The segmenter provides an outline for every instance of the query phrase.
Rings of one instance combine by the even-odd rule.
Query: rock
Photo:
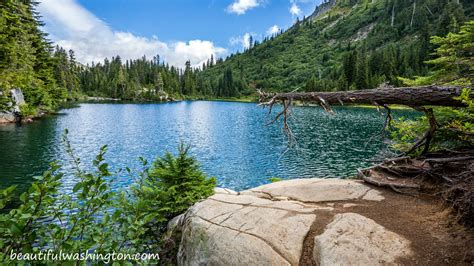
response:
[[[323,2],[317,6],[316,7],[315,11],[310,15],[309,19],[314,20],[320,17],[321,17],[327,12],[335,5],[336,5],[336,1],[334,0],[329,0],[331,1],[327,1]]]
[[[24,101],[24,96],[21,89],[17,88],[15,89],[13,89],[10,91],[12,100],[13,100],[14,105],[19,106],[26,104],[25,99]]]
[[[356,213],[342,213],[335,216],[333,220],[326,228],[324,233],[314,238],[314,252],[313,250],[314,261],[319,265],[378,265],[395,264],[398,257],[406,257],[412,255],[410,248],[410,242],[404,238],[386,229],[372,220]]]
[[[178,261],[180,265],[214,264],[247,265],[283,265],[298,264],[300,255],[302,251],[304,239],[316,216],[312,212],[316,209],[297,202],[285,201],[273,201],[249,195],[216,194],[208,199],[195,205],[187,212],[182,233],[182,241],[178,255]]]
[[[175,228],[180,228],[182,225],[184,218],[184,214],[181,214],[173,218],[169,221],[167,225],[167,229],[168,231],[172,231]]]
[[[359,206],[358,204],[350,203],[346,203],[341,206],[344,208],[348,208],[352,207]]]
[[[11,123],[16,122],[21,120],[21,113],[20,106],[26,104],[22,90],[17,88],[18,89],[14,89],[10,90],[10,94],[11,102],[10,102],[6,105],[9,106],[9,110],[0,111],[0,123]],[[4,94],[0,94],[0,95],[0,96]]]
[[[223,194],[238,195],[239,193],[233,190],[225,188],[216,187],[215,189],[214,187],[214,192],[217,194]]]
[[[0,111],[0,123],[11,123],[15,122],[17,118],[14,114],[15,113],[11,112]]]
[[[171,227],[177,226],[182,235],[178,253],[178,265],[298,265],[303,251],[305,239],[321,212],[329,215],[337,206],[328,204],[340,201],[367,202],[374,202],[383,200],[382,193],[356,180],[327,179],[299,179],[273,183],[238,193],[234,191],[222,188],[215,188],[216,194],[192,206],[183,216],[173,219],[170,223]],[[359,224],[347,223],[346,231],[359,230]],[[380,237],[391,237],[389,241],[394,239],[389,233]],[[354,237],[360,237],[355,232]]]
[[[187,229],[183,232],[183,236],[178,253],[178,265],[291,265],[282,257],[270,246],[265,241],[251,235],[218,226],[199,219],[191,219],[187,225]]]
[[[366,200],[379,201],[384,199],[380,191],[373,189],[362,182],[357,180],[325,179],[314,178],[310,179],[297,179],[272,183],[241,192],[241,194],[252,195],[263,197],[269,197],[270,193],[274,197],[284,197],[302,202],[312,202],[314,203],[328,201],[340,201],[358,199],[362,198]]]

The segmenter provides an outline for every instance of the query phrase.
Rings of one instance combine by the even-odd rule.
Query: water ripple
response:
[[[369,138],[382,128],[384,118],[373,109],[361,108],[336,108],[336,115],[331,115],[315,107],[295,107],[292,126],[298,140],[299,150],[291,150],[281,157],[287,145],[280,124],[265,126],[267,119],[266,112],[254,104],[198,101],[161,104],[81,104],[80,108],[64,109],[61,114],[24,126],[9,125],[0,127],[0,186],[4,187],[11,184],[27,187],[33,175],[37,175],[46,169],[49,162],[54,160],[67,161],[60,137],[66,127],[70,133],[70,139],[77,156],[81,157],[85,168],[91,168],[91,162],[101,145],[107,144],[110,149],[106,157],[115,170],[126,166],[140,168],[138,157],[142,156],[151,161],[168,151],[175,152],[180,142],[192,144],[191,152],[199,159],[204,171],[209,175],[217,177],[219,186],[240,190],[267,183],[269,177],[292,178],[315,177],[343,177],[355,174],[356,168],[368,165],[367,159],[373,158],[384,146],[379,139],[366,144]],[[114,190],[126,187],[133,181],[122,173],[114,176]],[[65,176],[63,189],[70,190],[76,181],[74,176]],[[413,112],[397,111],[397,115],[404,114],[412,117]]]

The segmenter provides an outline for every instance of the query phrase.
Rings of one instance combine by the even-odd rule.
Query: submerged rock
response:
[[[408,241],[382,227],[372,220],[358,214],[350,213],[337,214],[336,209],[340,205],[343,210],[350,209],[351,205],[346,209],[341,205],[353,202],[360,204],[384,200],[382,193],[358,181],[334,179],[298,179],[287,181],[281,181],[238,193],[224,189],[216,189],[216,194],[194,205],[182,216],[173,221],[173,227],[179,227],[181,238],[177,259],[179,265],[297,265],[301,262],[303,251],[310,241],[316,242],[311,259],[317,264],[381,264],[393,262],[399,256],[407,256],[411,255]],[[307,235],[320,229],[322,233],[310,239]],[[318,224],[328,215],[333,217],[333,223],[330,218],[326,223]],[[356,255],[340,255],[342,252],[360,253]]]

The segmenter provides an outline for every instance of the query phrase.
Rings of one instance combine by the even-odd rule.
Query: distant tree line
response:
[[[307,91],[351,90],[373,88],[385,82],[395,85],[401,85],[400,77],[412,78],[429,74],[429,67],[425,62],[432,59],[433,45],[429,43],[432,35],[444,36],[449,32],[457,32],[464,22],[474,17],[474,2],[465,0],[418,0],[415,7],[412,0],[363,1],[355,0],[338,1],[334,7],[319,17],[298,19],[292,27],[259,41],[251,37],[245,50],[228,56],[224,59],[210,55],[210,59],[198,66],[186,62],[184,68],[168,65],[158,56],[124,61],[119,55],[101,62],[84,65],[77,62],[74,51],[52,46],[45,33],[40,30],[42,23],[35,9],[37,2],[29,0],[22,1],[6,0],[0,3],[0,109],[5,109],[10,88],[22,88],[28,104],[23,107],[27,113],[33,113],[40,109],[53,109],[63,101],[77,99],[86,95],[118,98],[130,100],[160,100],[164,93],[175,98],[236,97],[254,94],[257,88],[272,91],[290,91],[296,89]]]
[[[113,57],[111,60],[107,59],[100,63],[84,66],[79,73],[79,89],[88,95],[105,96],[124,99],[149,99],[153,100],[163,92],[179,97],[188,96],[202,96],[235,97],[240,95],[240,93],[246,89],[246,84],[243,79],[242,75],[233,72],[231,68],[226,68],[219,76],[212,80],[202,78],[201,72],[213,67],[217,64],[222,63],[222,59],[218,59],[215,64],[213,55],[200,67],[193,67],[190,61],[186,61],[184,69],[171,66],[160,60],[160,56],[156,55],[151,59],[147,59],[145,56],[139,59],[122,61],[120,56]]]

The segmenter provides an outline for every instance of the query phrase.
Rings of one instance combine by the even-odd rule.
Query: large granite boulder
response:
[[[216,189],[216,194],[190,208],[187,212],[170,223],[170,228],[179,228],[181,239],[177,259],[179,265],[299,265],[310,232],[320,217],[330,215],[334,216],[334,221],[321,226],[323,233],[308,240],[315,242],[313,254],[314,263],[328,265],[335,261],[342,252],[349,252],[344,256],[340,256],[342,265],[351,257],[350,252],[363,252],[353,257],[362,263],[373,264],[391,263],[399,256],[410,256],[409,241],[377,225],[374,221],[357,214],[344,214],[341,219],[335,212],[336,205],[351,206],[368,202],[376,202],[384,199],[382,193],[358,181],[334,179],[298,179],[273,183],[238,193],[224,189]],[[339,237],[344,245],[334,244]],[[364,254],[363,250],[372,250]]]

